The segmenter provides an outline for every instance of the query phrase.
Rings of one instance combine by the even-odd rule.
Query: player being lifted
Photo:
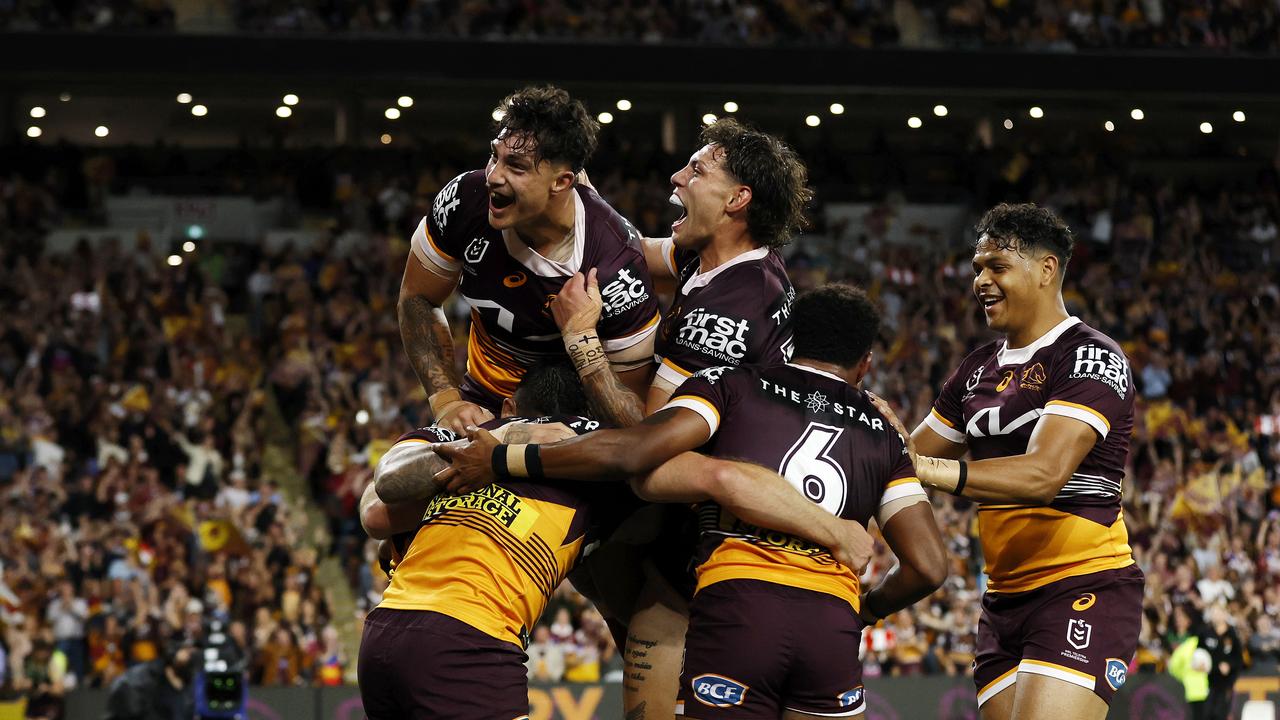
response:
[[[901,563],[874,589],[863,595],[855,570],[833,562],[825,551],[777,529],[750,524],[738,512],[710,502],[700,507],[701,544],[677,713],[695,718],[799,718],[853,716],[866,710],[858,652],[862,627],[931,593],[946,579],[946,554],[926,497],[915,476],[903,441],[857,385],[870,367],[870,347],[878,330],[878,313],[862,292],[845,285],[829,285],[801,296],[794,308],[795,362],[705,370],[683,383],[666,406],[639,425],[552,444],[499,444],[489,432],[474,432],[472,442],[443,445],[436,451],[452,463],[438,478],[454,491],[467,491],[493,480],[522,477],[622,478],[647,472],[683,452],[699,448],[716,456],[738,458],[776,469],[822,511],[865,525],[874,516]]]
[[[995,206],[977,224],[973,289],[990,327],[1006,335],[971,352],[944,384],[931,413],[913,434],[917,470],[923,483],[979,502],[979,531],[989,580],[978,631],[975,677],[983,720],[1037,720],[1105,717],[1109,701],[1126,679],[1126,668],[1136,649],[1141,617],[1144,579],[1131,554],[1121,508],[1121,486],[1133,420],[1133,386],[1128,360],[1114,340],[1067,314],[1061,288],[1074,241],[1069,229],[1051,211],[1029,204]]]
[[[359,674],[364,707],[372,720],[434,719],[479,720],[521,718],[529,712],[523,648],[548,599],[593,540],[636,502],[623,484],[506,480],[461,496],[439,496],[432,477],[445,466],[433,450],[435,443],[454,439],[449,430],[430,426],[406,433],[381,460],[361,505],[361,521],[372,536],[385,538],[397,534],[399,559],[381,604],[368,615],[360,650]],[[663,499],[650,486],[687,501],[713,498],[756,522],[798,533],[815,542],[831,543],[844,562],[867,551],[851,522],[837,519],[801,497],[781,478],[756,467],[687,454],[633,484],[637,492],[653,500]],[[550,441],[590,431],[599,424],[582,416],[588,404],[573,369],[566,364],[537,365],[525,372],[513,398],[504,401],[501,418],[485,425],[509,441]]]
[[[583,106],[558,87],[531,87],[508,96],[499,104],[491,157],[485,168],[462,174],[445,185],[413,235],[398,304],[401,334],[412,365],[429,396],[436,423],[456,431],[492,418],[527,368],[539,360],[565,357],[560,335],[548,306],[567,279],[584,268],[593,268],[609,291],[599,326],[601,358],[616,371],[592,379],[643,392],[651,375],[653,342],[659,312],[635,231],[589,187],[576,184],[575,177],[596,147],[598,126]],[[472,311],[465,377],[455,373],[451,334],[442,306],[456,288]]]
[[[775,137],[728,118],[705,127],[700,137],[702,145],[672,178],[672,202],[685,211],[673,225],[671,237],[643,241],[649,271],[676,279],[677,295],[662,320],[655,349],[659,366],[645,396],[632,395],[615,382],[588,382],[593,402],[606,416],[639,418],[642,406],[649,414],[664,406],[675,388],[695,372],[711,367],[781,363],[789,357],[791,305],[795,295],[779,251],[805,223],[805,209],[812,196],[805,165],[791,148]],[[682,543],[680,531],[688,510],[672,506],[664,509],[663,544],[641,549],[652,560],[644,577],[627,574],[628,558],[610,553],[606,569],[594,561],[588,567],[620,616],[629,621],[628,679],[624,686],[628,711],[645,705],[651,718],[671,715],[683,644],[688,594],[693,589],[686,573],[694,539]],[[576,276],[566,284],[552,307],[567,348],[585,380],[607,369],[594,339],[601,301],[595,278]],[[635,580],[645,582],[632,614],[626,611]],[[644,668],[633,662],[642,651]]]

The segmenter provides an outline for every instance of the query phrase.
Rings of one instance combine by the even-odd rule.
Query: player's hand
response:
[[[437,486],[453,494],[463,494],[475,491],[492,483],[497,479],[493,471],[491,459],[493,450],[500,442],[488,431],[472,426],[467,429],[467,440],[434,445],[436,454],[450,463],[449,467],[438,472],[433,478]]]
[[[436,425],[444,427],[460,436],[465,435],[468,426],[478,426],[494,418],[493,414],[488,410],[476,404],[463,400],[457,400],[441,407],[438,415],[435,420]]]
[[[872,559],[873,554],[874,540],[864,527],[857,521],[834,518],[837,524],[836,541],[830,549],[833,557],[842,565],[851,569],[855,575],[861,576]]]
[[[914,465],[917,455],[911,433],[907,431],[904,425],[890,406],[884,399],[869,391],[865,391],[868,397],[879,412],[884,416],[891,426],[902,438]]]
[[[592,268],[586,276],[578,272],[568,280],[550,303],[550,308],[554,318],[563,335],[567,336],[594,331],[601,315],[602,303],[597,277],[597,270]]]

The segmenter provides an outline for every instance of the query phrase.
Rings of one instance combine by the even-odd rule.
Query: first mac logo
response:
[[[736,681],[726,677],[714,674],[704,674],[693,678],[690,682],[696,699],[703,704],[713,707],[726,708],[740,705],[744,702],[748,687]]]

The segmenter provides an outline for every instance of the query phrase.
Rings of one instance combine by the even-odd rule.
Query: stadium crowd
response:
[[[354,509],[378,459],[402,431],[428,420],[427,402],[401,350],[394,305],[411,227],[454,168],[439,165],[412,175],[331,178],[333,228],[367,236],[363,251],[340,256],[331,237],[312,248],[267,249],[255,243],[203,244],[176,268],[162,262],[169,248],[141,237],[139,253],[109,244],[43,254],[42,233],[59,223],[72,196],[91,208],[96,174],[0,177],[0,557],[3,561],[3,686],[50,702],[70,683],[99,686],[176,634],[196,637],[209,617],[224,617],[247,655],[253,681],[271,684],[339,682],[346,667],[328,596],[315,580],[317,563],[336,553],[363,608],[376,605],[383,583]],[[1159,670],[1179,637],[1193,631],[1209,606],[1223,603],[1256,664],[1280,660],[1280,485],[1280,336],[1273,330],[1280,303],[1280,197],[1274,172],[1247,187],[1193,186],[1063,167],[1064,159],[1032,156],[1015,175],[994,164],[971,210],[1008,196],[1052,205],[1075,227],[1079,241],[1065,287],[1069,308],[1122,343],[1131,360],[1140,401],[1126,489],[1126,515],[1137,557],[1147,576],[1146,624],[1137,665]],[[869,385],[918,422],[947,373],[987,332],[969,298],[968,236],[913,247],[885,241],[899,216],[900,201],[889,198],[852,223],[822,223],[788,250],[790,272],[799,289],[842,278],[865,285],[882,306],[886,322]],[[943,591],[864,634],[867,674],[968,673],[983,577],[972,505],[946,497],[934,501],[955,565]],[[616,652],[596,612],[566,586],[534,633],[530,665],[535,678],[591,681],[607,675]],[[652,235],[664,225],[666,186],[622,170],[598,176],[602,193]],[[292,505],[276,485],[268,454],[271,443],[284,447],[328,521],[330,545],[308,549],[304,507]],[[456,303],[449,309],[461,363],[468,311]],[[882,548],[869,572],[884,573],[893,561]]]
[[[675,3],[572,0],[536,3],[507,0],[379,0],[373,3],[334,2],[330,0],[224,0],[215,4],[238,31],[277,33],[372,33],[455,38],[659,43],[682,42],[759,45],[803,44],[894,47],[1014,48],[1055,51],[1106,49],[1165,49],[1270,53],[1280,50],[1280,10],[1267,0],[1073,0],[1069,2],[1012,2],[1005,0],[853,0],[819,3],[788,2],[783,0],[684,0]],[[0,6],[0,30],[171,30],[179,26],[171,0],[68,0],[53,3],[17,0]]]

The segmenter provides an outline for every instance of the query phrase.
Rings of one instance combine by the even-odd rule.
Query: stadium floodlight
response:
[[[67,92],[62,92],[59,96],[59,100],[62,102],[69,102],[72,98],[71,94]]]
[[[389,107],[384,111],[384,115],[387,119],[392,120],[398,120],[401,116],[401,111],[397,108],[393,107]]]
[[[30,109],[29,113],[30,117],[35,118],[42,118],[46,116],[46,111],[44,107],[40,106],[35,106]]]
[[[918,129],[922,127],[923,123],[919,117],[915,116],[910,116],[907,121],[907,125],[912,129]]]
[[[173,267],[177,267],[181,265],[183,261],[181,256],[174,254],[167,257],[167,264]]]
[[[706,113],[701,118],[704,125],[709,125],[714,123],[717,119],[716,115],[712,113]]]
[[[725,102],[723,106],[724,111],[728,113],[734,113],[738,111],[739,107],[738,103],[734,101],[730,100]]]
[[[505,112],[500,109],[495,109],[491,114],[492,119],[496,122],[501,122],[505,116]]]
[[[289,118],[292,114],[292,109],[285,105],[281,105],[276,108],[275,113],[277,117],[284,118]]]
[[[606,111],[598,114],[597,119],[599,123],[604,124],[609,124],[613,122],[614,116],[610,113]]]
[[[197,224],[193,224],[187,227],[187,236],[192,240],[197,240],[203,238],[206,233],[202,225]]]
[[[1136,121],[1140,121],[1144,119],[1145,115],[1142,109],[1138,108],[1133,108],[1130,113],[1131,118]]]
[[[1032,106],[1029,110],[1029,115],[1034,119],[1040,119],[1044,117],[1044,112],[1042,108],[1038,106]]]
[[[806,125],[810,127],[816,127],[820,125],[821,121],[820,117],[816,115],[811,114],[806,117],[805,120]]]
[[[193,100],[193,96],[189,93],[184,92],[180,93],[176,96],[176,101],[181,104],[190,104]]]
[[[628,111],[632,109],[632,102],[628,99],[619,99],[616,104],[617,109],[621,111]]]
[[[412,107],[414,103],[414,99],[411,96],[403,95],[397,98],[397,105],[402,108],[407,108]]]
[[[1014,126],[1012,119],[1006,118],[1003,122],[1003,127],[1007,130],[1012,130]]]
[[[95,128],[94,132],[95,136],[100,138],[105,137],[109,134],[109,128],[104,125],[100,125]]]
[[[388,133],[384,133],[379,137],[381,144],[386,145],[390,144],[394,138]]]
[[[1104,122],[1104,129],[1108,132],[1112,132],[1115,130],[1115,126],[1113,122],[1109,120]]]
[[[31,126],[27,128],[26,134],[30,138],[39,138],[42,134],[42,129],[37,126]]]
[[[355,418],[358,425],[366,425],[370,419],[370,415],[368,411],[364,409],[360,409],[356,414]]]
[[[1211,134],[1213,131],[1213,127],[1211,123],[1206,121],[1201,123],[1199,127],[1200,132],[1204,134]]]
[[[1242,123],[1246,121],[1246,114],[1241,110],[1237,110],[1233,113],[1232,117],[1235,122]]]
[[[289,93],[284,95],[282,99],[283,104],[287,106],[293,106],[298,104],[299,100],[298,94]]]
[[[193,116],[202,117],[208,114],[208,109],[206,105],[200,104],[196,104],[191,107],[191,113]]]
[[[829,107],[829,111],[834,115],[840,115],[845,112],[845,108],[843,104],[836,102],[838,103],[832,103]]]
[[[948,109],[944,104],[939,104],[934,106],[933,110],[934,114],[938,117],[944,117],[948,115]]]
[[[192,241],[188,240],[189,241],[184,242],[182,247],[183,251],[189,253],[193,252],[196,248],[196,244]]]

